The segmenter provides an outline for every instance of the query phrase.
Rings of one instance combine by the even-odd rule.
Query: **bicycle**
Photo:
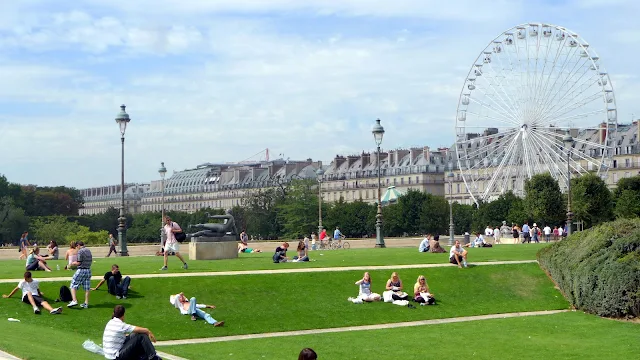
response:
[[[339,249],[350,249],[350,245],[348,241],[345,241],[345,238],[347,238],[343,235],[341,235],[341,244],[337,244],[340,242],[336,241],[332,241],[332,239],[329,240],[330,246],[330,248],[334,250]]]

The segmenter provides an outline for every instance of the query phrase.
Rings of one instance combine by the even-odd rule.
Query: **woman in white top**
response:
[[[379,301],[381,297],[380,294],[374,293],[371,290],[371,278],[369,273],[365,271],[363,278],[358,281],[354,284],[359,286],[359,293],[357,298],[350,298],[347,300],[357,303],[368,302]]]

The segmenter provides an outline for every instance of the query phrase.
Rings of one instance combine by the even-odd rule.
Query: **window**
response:
[[[401,185],[404,185],[404,178],[401,178]]]
[[[629,158],[625,159],[625,167],[631,167],[631,159],[627,159]]]

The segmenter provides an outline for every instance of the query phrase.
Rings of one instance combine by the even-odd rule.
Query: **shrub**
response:
[[[622,219],[612,222],[606,223],[588,230],[573,234],[565,240],[541,249],[537,255],[540,266],[548,272],[568,299],[575,307],[600,316],[615,317],[640,317],[640,219]]]

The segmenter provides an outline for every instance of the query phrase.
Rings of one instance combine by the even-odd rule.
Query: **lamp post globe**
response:
[[[325,172],[324,171],[321,166],[317,169],[316,173],[318,182],[318,217],[319,215],[318,222],[318,239],[319,237],[323,227],[322,222],[322,178]]]
[[[164,162],[161,162],[161,167],[157,170],[161,178],[161,220],[162,218],[160,231],[161,235],[161,246],[164,247],[165,240],[166,235],[163,229],[164,224],[165,220],[165,176],[167,171],[165,167]]]
[[[571,167],[570,163],[571,157],[571,153],[574,142],[574,138],[571,136],[570,131],[567,131],[567,134],[563,136],[562,140],[564,144],[567,151],[567,211],[566,215],[567,217],[566,224],[567,230],[566,228],[567,236],[572,235],[572,220],[573,214],[571,210]]]
[[[386,248],[384,241],[382,230],[383,221],[381,201],[381,169],[380,146],[382,142],[385,131],[381,124],[381,120],[378,118],[372,128],[372,132],[377,148],[377,165],[378,185],[377,200],[376,229],[376,242],[375,247],[382,248]]]
[[[120,111],[116,116],[115,120],[119,127],[121,135],[121,203],[118,221],[118,239],[120,246],[120,256],[128,256],[126,236],[125,198],[124,173],[124,144],[126,128],[131,119],[127,113],[125,104],[120,106]]]
[[[454,173],[453,172],[449,172],[447,176],[449,185],[449,220],[450,218],[449,227],[449,243],[447,243],[451,246],[454,244],[455,240],[455,234],[454,236],[455,229],[453,219],[452,205],[453,203],[452,189],[452,185],[454,177]]]

